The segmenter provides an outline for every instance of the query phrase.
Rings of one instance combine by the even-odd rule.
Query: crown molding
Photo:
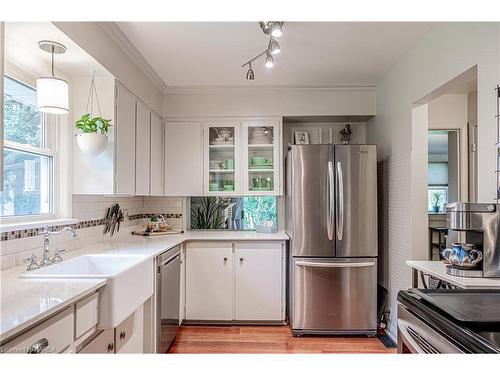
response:
[[[376,92],[376,85],[354,85],[344,85],[304,86],[282,85],[269,86],[265,85],[257,86],[168,86],[164,93],[167,94],[183,94],[229,92],[251,92],[274,91],[289,91],[287,92],[294,91],[300,92],[301,91],[336,92]]]
[[[99,25],[127,55],[133,62],[149,79],[163,94],[167,91],[167,86],[160,76],[156,72],[139,51],[128,38],[115,22],[99,22]]]

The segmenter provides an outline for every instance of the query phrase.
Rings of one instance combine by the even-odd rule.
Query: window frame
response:
[[[60,205],[59,204],[59,156],[57,144],[58,132],[57,125],[51,116],[41,111],[42,123],[43,143],[41,147],[5,140],[2,151],[7,148],[13,150],[52,158],[52,170],[50,182],[51,186],[50,199],[52,208],[51,213],[23,215],[0,216],[0,221],[5,224],[10,224],[43,221],[54,220],[58,218]],[[10,69],[6,69],[4,75],[9,78],[36,90],[36,80],[28,77],[26,74],[10,67]]]

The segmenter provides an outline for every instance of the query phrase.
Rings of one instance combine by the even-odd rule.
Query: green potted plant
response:
[[[435,191],[431,193],[431,197],[432,209],[434,213],[438,213],[440,209],[440,205],[443,199],[443,193],[438,191]]]
[[[87,154],[95,156],[101,154],[106,148],[108,140],[107,135],[112,120],[102,117],[97,90],[95,84],[95,76],[93,71],[92,75],[87,103],[85,112],[75,123],[75,128],[80,131],[77,135],[77,143],[80,149]],[[93,116],[94,102],[94,95],[96,100],[99,116]]]
[[[77,135],[77,143],[81,150],[90,155],[100,155],[106,148],[108,139],[107,134],[109,130],[111,119],[106,119],[100,116],[92,117],[90,113],[86,113],[77,121],[75,123],[75,128],[81,131]]]

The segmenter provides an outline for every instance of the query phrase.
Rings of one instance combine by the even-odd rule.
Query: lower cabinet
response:
[[[219,321],[284,321],[284,252],[283,243],[278,241],[274,242],[253,241],[251,242],[198,242],[188,243],[186,247],[186,260],[185,319],[190,320]]]
[[[208,243],[187,243],[186,253],[186,320],[233,320],[233,263],[232,244],[228,242],[224,243],[206,242]]]

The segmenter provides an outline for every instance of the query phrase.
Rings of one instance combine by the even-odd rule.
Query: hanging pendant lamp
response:
[[[66,80],[56,77],[54,73],[54,54],[64,54],[67,48],[63,45],[53,41],[44,40],[39,42],[40,49],[51,54],[51,76],[38,78],[36,81],[37,93],[37,102],[38,108],[41,112],[57,114],[64,114],[69,112],[69,90],[68,83]]]

